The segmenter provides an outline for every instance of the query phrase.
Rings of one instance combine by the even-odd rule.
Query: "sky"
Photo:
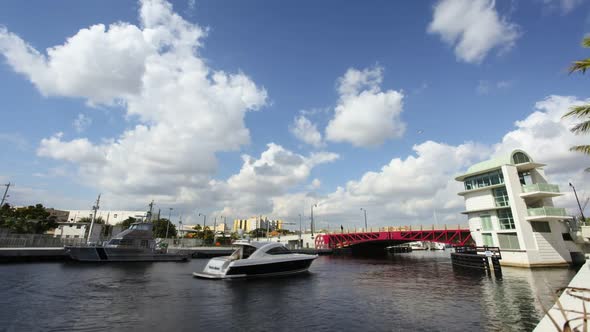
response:
[[[280,1],[146,0],[30,1],[4,0],[0,4],[0,183],[13,183],[7,201],[14,205],[42,204],[60,209],[89,209],[100,192],[102,209],[145,210],[152,199],[163,212],[173,207],[173,220],[182,216],[185,223],[196,222],[199,213],[231,219],[262,215],[298,223],[299,215],[308,222],[312,204],[319,228],[362,227],[366,208],[369,227],[401,225],[466,224],[463,198],[457,195],[463,185],[453,179],[475,163],[522,148],[545,167],[546,175],[565,193],[554,202],[577,215],[576,204],[568,183],[574,183],[583,204],[590,195],[590,156],[568,151],[571,145],[588,144],[589,136],[576,136],[569,131],[575,122],[561,117],[572,106],[589,101],[588,76],[567,73],[571,61],[588,57],[590,50],[581,47],[581,40],[590,30],[590,0],[533,0],[529,1],[449,0],[403,2],[383,1]]]

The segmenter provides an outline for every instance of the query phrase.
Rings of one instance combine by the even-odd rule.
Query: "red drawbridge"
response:
[[[448,229],[445,225],[445,229],[422,229],[422,226],[418,229],[412,229],[412,227],[395,227],[381,228],[376,231],[345,232],[337,233],[317,234],[315,241],[316,248],[330,249],[343,248],[361,244],[377,243],[379,242],[391,244],[398,244],[417,241],[437,242],[439,243],[450,244],[454,246],[462,246],[469,245],[472,241],[471,235],[468,228],[459,226],[453,229]]]

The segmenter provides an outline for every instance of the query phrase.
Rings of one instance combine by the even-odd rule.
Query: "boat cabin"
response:
[[[107,242],[106,247],[115,247],[119,248],[123,247],[132,248],[147,248],[151,249],[155,248],[155,242],[153,238],[153,231],[152,233],[153,225],[150,223],[133,223],[128,229],[114,236],[111,240]]]
[[[230,256],[231,261],[243,259],[254,258],[262,258],[269,255],[273,256],[276,255],[292,254],[292,252],[281,243],[248,242],[244,241],[236,241],[233,245],[238,247]]]

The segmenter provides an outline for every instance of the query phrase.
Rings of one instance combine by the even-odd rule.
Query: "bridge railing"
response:
[[[358,228],[346,228],[338,230],[325,232],[324,234],[359,233],[384,232],[405,231],[425,231],[440,230],[438,231],[446,230],[469,229],[469,224],[442,224],[444,225],[436,224],[432,224],[430,225],[410,225],[398,226],[378,227]]]

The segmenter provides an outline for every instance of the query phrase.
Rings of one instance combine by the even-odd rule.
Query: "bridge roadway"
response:
[[[437,242],[457,246],[469,245],[473,242],[469,228],[465,225],[446,226],[448,225],[437,226],[433,225],[428,227],[420,226],[385,227],[374,230],[372,229],[355,231],[344,230],[337,232],[328,233],[316,235],[315,244],[316,248],[336,249],[341,248],[365,246],[374,246],[381,247],[400,244],[417,241]]]

